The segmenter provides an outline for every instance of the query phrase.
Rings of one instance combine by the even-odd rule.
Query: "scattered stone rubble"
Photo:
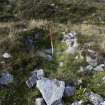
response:
[[[86,97],[88,97],[89,101],[92,102],[93,105],[104,105],[105,101],[104,101],[103,97],[102,97],[99,95],[92,92],[87,93],[86,94],[85,93]]]
[[[3,73],[2,72],[0,79],[0,86],[9,86],[7,85],[13,82],[13,76],[7,72]]]
[[[55,80],[51,80],[47,78],[43,78],[43,79],[37,81],[37,86],[36,86],[40,91],[44,99],[47,104],[48,105],[54,105],[52,104],[56,105],[54,104],[57,100],[57,103],[60,98],[61,100],[64,92],[65,87],[65,83],[62,81]],[[60,103],[61,104],[56,104],[58,105],[62,104]]]
[[[70,32],[72,33],[69,33],[65,35],[64,36],[63,42],[66,43],[66,44],[68,48],[67,48],[66,52],[70,54],[75,54],[77,52],[78,48],[78,44],[76,36],[76,33],[74,32]]]

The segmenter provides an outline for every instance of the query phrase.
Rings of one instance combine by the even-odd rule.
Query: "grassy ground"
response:
[[[81,66],[85,66],[87,64],[83,60],[79,60],[78,62],[74,59],[76,55],[78,56],[79,54],[73,55],[75,56],[68,55],[64,53],[59,53],[65,50],[65,45],[61,43],[62,32],[68,32],[73,31],[77,32],[78,36],[78,40],[81,46],[86,42],[92,41],[96,42],[102,47],[103,51],[105,47],[105,17],[105,13],[104,15],[105,9],[105,4],[101,2],[92,1],[86,0],[84,3],[84,0],[73,0],[69,3],[62,1],[64,0],[56,1],[58,0],[53,1],[53,0],[49,3],[55,3],[58,7],[58,8],[54,14],[47,15],[51,12],[49,10],[45,12],[46,9],[48,9],[45,4],[44,5],[42,1],[43,6],[39,8],[44,8],[43,11],[38,8],[40,10],[34,18],[29,16],[28,20],[23,17],[21,17],[21,19],[17,21],[11,21],[0,22],[0,55],[2,55],[2,53],[6,51],[10,52],[13,57],[12,59],[6,61],[4,59],[0,58],[0,62],[4,61],[7,63],[4,64],[0,63],[0,72],[7,70],[14,75],[14,83],[9,85],[9,87],[1,88],[0,91],[0,105],[34,105],[35,98],[41,96],[41,95],[38,90],[34,87],[30,89],[26,86],[25,81],[27,80],[34,68],[43,68],[45,73],[47,77],[52,78],[56,78],[60,80],[64,80],[66,83],[70,83],[75,82],[79,79],[83,79],[84,83],[84,87],[77,86],[76,94],[72,97],[64,98],[65,104],[66,105],[70,105],[73,101],[82,99],[86,100],[84,96],[84,92],[92,90],[93,91],[102,95],[103,96],[105,96],[105,84],[101,82],[101,76],[102,78],[105,74],[104,72],[95,74],[93,76],[85,77],[78,74],[79,67]],[[49,30],[51,30],[52,36],[53,34],[54,52],[54,60],[50,62],[44,59],[37,56],[36,52],[44,48],[50,48]],[[31,37],[34,41],[34,48],[33,48],[25,42],[28,37]],[[61,67],[59,67],[59,62],[64,62],[64,65]],[[38,39],[33,36],[38,34],[42,35],[38,38]],[[97,86],[96,85],[96,84],[101,84]],[[18,17],[20,18],[19,15],[18,13]],[[39,14],[42,13],[44,14]]]

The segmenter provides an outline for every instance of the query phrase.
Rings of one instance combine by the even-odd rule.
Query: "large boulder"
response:
[[[63,81],[59,81],[55,79],[56,80],[51,80],[47,78],[44,78],[37,81],[37,87],[41,93],[44,99],[47,104],[48,105],[62,105],[61,101],[59,103],[60,98],[61,100],[62,98],[64,91],[65,87],[65,83]],[[57,104],[54,104],[55,103]]]

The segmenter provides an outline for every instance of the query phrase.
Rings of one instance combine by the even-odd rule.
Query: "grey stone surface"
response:
[[[62,81],[55,80],[51,80],[47,78],[43,78],[43,79],[37,81],[37,87],[41,93],[44,99],[47,104],[47,105],[51,105],[55,102],[57,102],[60,98],[61,100],[64,92],[65,87],[65,83]]]
[[[91,103],[92,101],[92,104],[96,105],[100,105],[103,101],[104,102],[103,96],[102,98],[100,95],[99,95],[92,92],[88,92],[90,93],[86,93],[86,95],[88,98]]]
[[[13,82],[13,76],[7,72],[6,73],[2,73],[1,77],[0,78],[0,85],[8,85],[8,84]]]

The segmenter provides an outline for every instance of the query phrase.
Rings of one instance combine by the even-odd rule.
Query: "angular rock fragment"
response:
[[[0,85],[3,86],[7,86],[8,84],[13,82],[13,76],[7,72],[6,73],[2,73],[1,77],[0,78]]]
[[[44,99],[47,104],[48,105],[55,105],[54,103],[58,103],[60,104],[55,104],[58,105],[62,105],[62,103],[60,103],[59,102],[60,98],[61,100],[64,92],[65,87],[65,83],[62,81],[55,80],[51,80],[47,78],[43,78],[43,79],[37,81],[37,87],[41,93]]]
[[[74,95],[76,90],[74,86],[66,86],[64,91],[64,95],[67,96],[73,96]]]
[[[37,80],[38,80],[44,77],[44,73],[42,69],[38,69],[40,70],[35,70],[32,72],[32,76],[30,77],[29,78],[26,82],[26,83],[29,88],[34,87],[32,86],[36,85]]]
[[[46,104],[43,98],[37,98],[35,101],[35,105],[46,105]]]
[[[103,98],[99,95],[92,92],[88,92],[90,93],[86,93],[86,95],[88,98],[90,102],[93,102],[91,103],[95,105],[99,105],[103,102],[104,102]]]

